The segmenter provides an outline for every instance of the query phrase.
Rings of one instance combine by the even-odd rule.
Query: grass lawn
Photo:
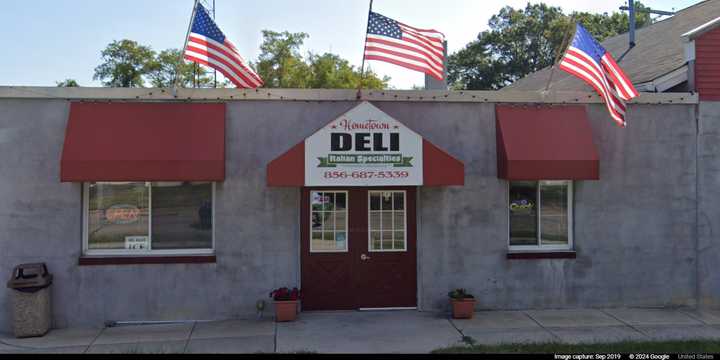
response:
[[[619,353],[625,354],[630,353],[655,353],[659,354],[698,353],[720,353],[720,341],[714,340],[682,341],[635,342],[606,343],[573,345],[569,344],[553,343],[529,344],[509,344],[485,346],[475,344],[471,341],[466,341],[469,345],[444,348],[433,351],[435,354],[511,354],[515,353],[522,354],[596,354]]]

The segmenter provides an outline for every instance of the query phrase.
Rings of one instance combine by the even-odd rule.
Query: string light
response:
[[[389,90],[380,91],[374,90],[362,91],[359,99],[355,90],[349,89],[326,90],[302,89],[198,89],[185,88],[178,89],[178,93],[173,96],[171,89],[61,88],[23,87],[7,86],[0,88],[0,98],[23,98],[22,93],[29,94],[28,98],[41,98],[98,102],[157,101],[227,101],[260,100],[328,102],[349,101],[398,101],[432,103],[490,103],[497,104],[534,105],[593,104],[602,102],[598,95],[590,93],[558,93],[553,99],[534,92],[523,92],[524,96],[508,93],[485,91],[465,92],[437,91]],[[630,103],[651,104],[697,104],[697,94],[645,94]],[[108,90],[120,92],[125,89],[130,95],[125,94],[115,95]],[[514,98],[507,101],[506,97]]]

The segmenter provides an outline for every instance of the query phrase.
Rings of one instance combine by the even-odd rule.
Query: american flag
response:
[[[420,29],[409,26],[374,12],[370,12],[368,23],[365,51],[365,59],[383,61],[428,74],[441,82],[444,78],[444,35],[436,30]]]
[[[184,52],[184,58],[210,67],[218,71],[239,88],[256,88],[263,85],[262,79],[256,74],[239,53],[233,44],[229,41],[211,18],[208,12],[202,5],[198,3],[187,43]]]
[[[583,80],[595,89],[603,98],[612,119],[621,127],[626,127],[625,115],[626,109],[625,102],[640,96],[630,80],[613,58],[588,32],[585,28],[577,24],[574,38],[559,65],[561,69]]]

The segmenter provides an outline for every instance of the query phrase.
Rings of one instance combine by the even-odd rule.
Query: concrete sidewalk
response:
[[[408,311],[386,312],[324,312],[302,313],[297,322],[277,324],[270,319],[221,321],[217,322],[162,325],[128,326],[100,329],[68,329],[54,330],[43,338],[17,339],[7,334],[0,335],[0,353],[265,353],[285,353],[306,352],[329,353],[426,353],[439,348],[461,343],[463,336],[470,337],[480,344],[547,342],[581,343],[641,340],[720,339],[720,311],[695,311],[664,309],[589,309],[583,310],[510,311],[478,312],[474,320],[449,320],[445,314]]]

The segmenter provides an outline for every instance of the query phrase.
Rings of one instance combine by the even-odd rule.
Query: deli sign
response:
[[[422,151],[423,141],[421,136],[369,103],[363,103],[328,124],[305,141],[305,186],[423,186],[423,155]]]

